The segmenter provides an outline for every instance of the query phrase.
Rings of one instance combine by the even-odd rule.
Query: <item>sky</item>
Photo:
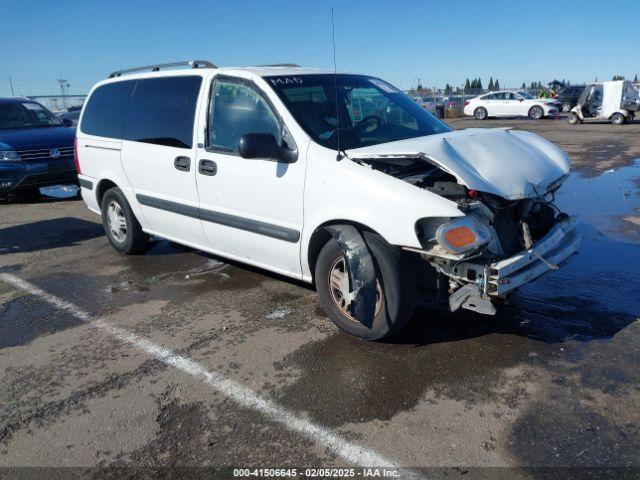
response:
[[[67,79],[70,94],[83,94],[112,71],[121,68],[190,59],[205,59],[221,66],[240,66],[275,63],[295,63],[308,67],[333,68],[331,11],[334,7],[337,68],[341,71],[377,75],[405,90],[415,86],[419,79],[424,86],[462,85],[466,78],[480,77],[486,87],[490,76],[498,77],[502,87],[518,87],[524,82],[567,79],[574,83],[610,79],[615,73],[630,78],[640,73],[640,0],[591,1],[587,0],[524,1],[516,0],[398,1],[274,0],[269,1],[131,0],[81,1],[50,0],[0,0],[2,35],[0,43],[0,96],[11,95],[9,75],[16,95],[57,94],[60,90],[58,79]]]

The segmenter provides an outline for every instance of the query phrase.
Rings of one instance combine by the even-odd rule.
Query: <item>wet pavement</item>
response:
[[[640,284],[636,278],[640,262],[640,124],[617,127],[598,125],[569,126],[557,122],[452,120],[456,128],[500,125],[533,130],[567,148],[577,167],[556,197],[558,206],[581,217],[584,238],[580,254],[564,268],[526,287],[494,318],[461,311],[451,316],[421,308],[406,331],[388,343],[364,343],[338,331],[324,315],[311,287],[164,241],[156,241],[146,255],[123,257],[109,247],[97,218],[78,200],[56,199],[0,203],[0,271],[16,276],[103,321],[181,354],[275,402],[287,411],[407,467],[444,467],[430,474],[454,479],[506,473],[502,470],[476,470],[480,467],[640,467]],[[243,466],[347,466],[351,464],[329,448],[204,385],[199,380],[152,357],[37,296],[0,281],[0,466]],[[526,471],[526,479],[544,475],[538,471]]]

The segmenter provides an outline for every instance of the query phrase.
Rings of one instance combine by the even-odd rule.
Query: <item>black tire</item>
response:
[[[529,118],[536,120],[542,119],[544,116],[544,112],[543,108],[537,105],[534,105],[529,111]]]
[[[414,278],[399,249],[390,245],[377,234],[370,232],[363,232],[363,236],[368,247],[373,256],[376,272],[381,289],[381,303],[371,328],[348,316],[339,307],[330,291],[329,278],[332,266],[344,256],[338,244],[334,239],[329,240],[320,251],[315,268],[315,283],[321,304],[329,318],[340,328],[354,336],[366,340],[379,340],[390,336],[398,332],[405,327],[413,314],[416,298]]]
[[[119,188],[115,187],[108,190],[104,195],[101,202],[101,214],[104,231],[109,241],[115,250],[123,254],[137,254],[143,252],[148,247],[149,241],[149,235],[143,231],[122,191]],[[113,202],[120,208],[126,223],[126,232],[120,241],[111,230],[108,218],[108,210]]]
[[[474,110],[474,117],[478,120],[485,120],[488,118],[488,114],[487,110],[483,107],[479,107]]]
[[[568,120],[569,124],[574,125],[576,125],[581,122],[577,114],[573,112],[571,112],[568,117]]]
[[[614,113],[611,118],[611,123],[614,125],[621,125],[625,123],[625,116],[619,113]]]

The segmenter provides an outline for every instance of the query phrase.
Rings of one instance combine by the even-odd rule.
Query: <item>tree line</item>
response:
[[[462,89],[457,86],[453,86],[448,83],[445,85],[444,94],[447,95],[464,93],[465,94],[480,94],[485,92],[481,78],[480,77],[472,79],[466,78],[464,86]],[[526,82],[522,82],[520,89],[523,90],[542,90],[547,87],[540,81],[533,81],[528,84]],[[491,76],[486,91],[496,91],[501,89],[498,77],[494,80]],[[425,88],[420,82],[417,86],[416,90],[420,91],[425,90],[431,92],[433,89]],[[623,80],[626,78],[621,75],[614,75],[612,80]],[[562,82],[557,82],[568,86],[572,83],[563,79]],[[636,74],[633,80],[634,83],[638,83],[638,74]]]

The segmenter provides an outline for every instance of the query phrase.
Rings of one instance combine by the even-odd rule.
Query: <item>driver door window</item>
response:
[[[281,144],[281,133],[280,122],[265,99],[252,85],[236,80],[219,79],[215,81],[211,96],[210,115],[207,130],[208,141],[206,145],[212,149],[237,154],[238,150],[238,142],[243,135],[251,133],[267,133],[273,135],[277,142]]]

